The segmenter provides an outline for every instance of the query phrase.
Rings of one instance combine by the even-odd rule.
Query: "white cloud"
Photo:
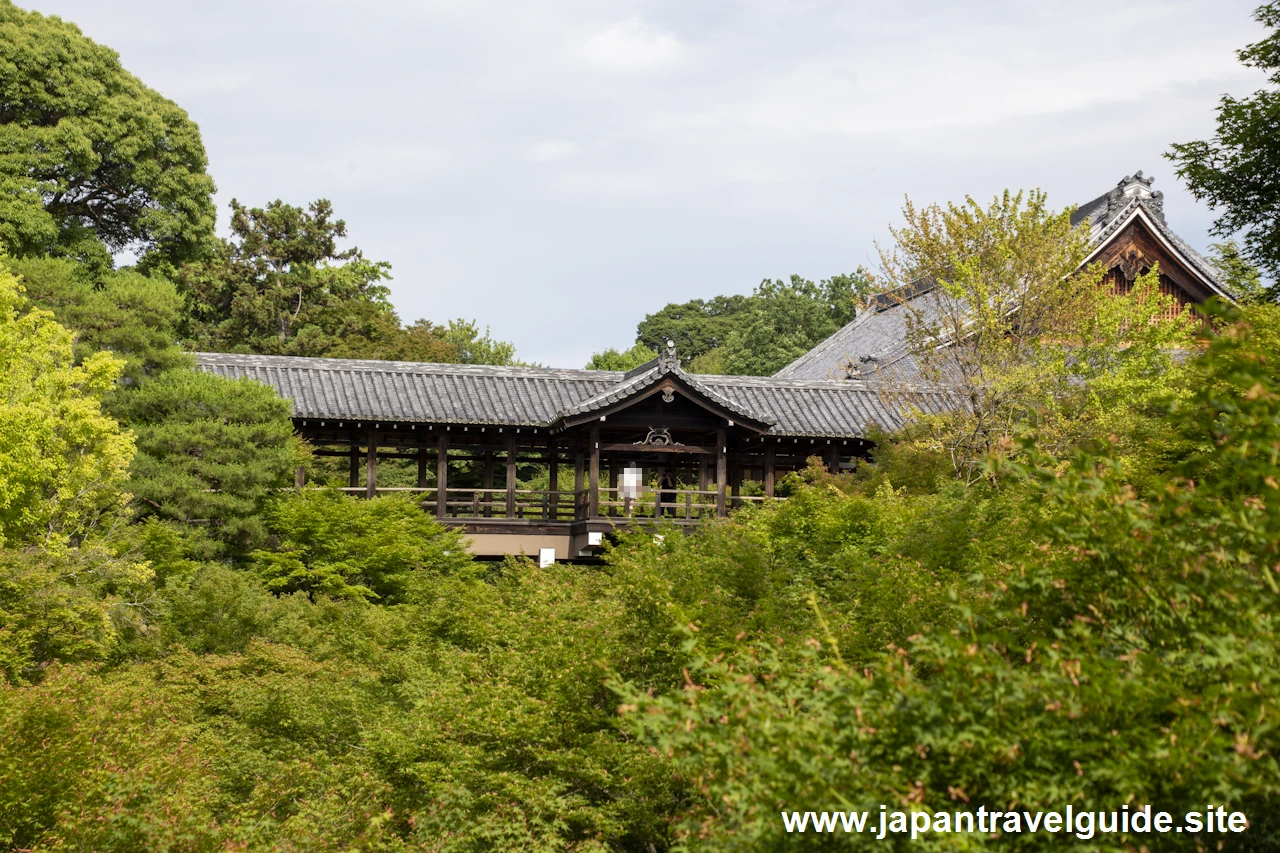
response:
[[[613,24],[590,35],[583,46],[583,56],[592,64],[606,69],[626,71],[653,71],[669,69],[681,61],[686,49],[680,40],[674,34],[655,28],[636,16]]]
[[[533,145],[529,150],[528,157],[532,162],[545,163],[562,160],[569,158],[581,150],[581,146],[575,142],[563,140],[546,140]]]
[[[1238,65],[1233,51],[1264,33],[1249,17],[1256,0],[1043,3],[846,0],[567,0],[462,2],[429,0],[221,0],[216,4],[177,4],[160,0],[18,0],[77,23],[89,36],[118,49],[127,68],[184,107],[200,125],[223,206],[233,196],[248,204],[330,197],[365,256],[394,263],[393,299],[404,318],[476,317],[516,345],[523,358],[568,366],[584,364],[591,351],[630,343],[637,321],[666,302],[748,290],[764,276],[826,276],[871,260],[871,242],[895,216],[905,192],[926,203],[1038,185],[1060,206],[1090,198],[1139,167],[1156,176],[1173,227],[1201,247],[1211,216],[1181,189],[1161,155],[1171,143],[1208,136],[1219,94],[1252,92],[1262,78]]]

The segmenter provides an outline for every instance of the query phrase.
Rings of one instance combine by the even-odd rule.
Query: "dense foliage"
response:
[[[733,295],[669,305],[645,317],[637,329],[637,343],[630,353],[638,355],[638,350],[661,351],[668,339],[674,341],[683,367],[693,372],[745,375],[771,375],[853,320],[857,305],[874,290],[870,276],[862,270],[847,275],[840,275],[815,283],[794,274],[789,281],[765,279],[750,296]],[[604,368],[597,364],[621,364],[616,349],[595,355],[591,365],[592,369],[627,369],[619,367]]]
[[[1273,617],[1280,594],[1274,572],[1280,538],[1276,448],[1280,446],[1280,352],[1258,339],[1248,318],[1233,317],[1197,368],[1197,394],[1174,409],[1170,425],[1189,443],[1213,448],[1184,458],[1154,490],[1137,488],[1106,446],[1057,469],[1049,458],[998,468],[1029,510],[1018,514],[1026,547],[1003,553],[983,573],[976,602],[962,599],[936,612],[911,637],[888,644],[888,654],[851,653],[828,631],[791,655],[771,642],[747,642],[726,656],[698,640],[687,645],[700,656],[681,695],[654,696],[625,685],[633,729],[670,755],[699,788],[703,801],[684,823],[694,848],[759,850],[783,846],[779,809],[877,809],[878,804],[931,814],[963,807],[1112,809],[1121,802],[1180,813],[1226,802],[1252,816],[1251,836],[1231,849],[1271,850],[1280,838],[1273,806],[1280,791],[1276,730],[1270,723],[1280,691],[1276,676],[1280,641]],[[1124,850],[1143,840],[1136,834],[1094,838],[1089,849]],[[1166,835],[1158,850],[1200,849],[1203,839]],[[951,849],[955,838],[941,835],[914,843],[911,849]],[[1039,848],[1046,839],[1012,835],[1006,846]],[[868,835],[841,838],[850,849],[876,846]]]
[[[95,353],[78,366],[74,360],[72,334],[44,310],[22,311],[18,280],[0,265],[0,374],[4,396],[0,397],[0,546],[39,542],[55,548],[68,539],[85,536],[106,508],[120,503],[120,492],[134,448],[132,439],[102,408],[102,400],[120,373],[122,362],[106,353]]]
[[[295,468],[306,464],[306,455],[293,434],[289,402],[278,397],[271,388],[250,380],[235,381],[192,370],[173,370],[119,397],[113,409],[136,436],[138,453],[132,469],[132,512],[135,517],[167,519],[195,529],[211,553],[242,554],[261,545],[267,535],[262,516],[271,492],[293,482]]]
[[[198,256],[213,237],[213,182],[206,172],[206,156],[197,127],[182,109],[146,86],[122,68],[114,51],[90,41],[71,23],[19,9],[8,0],[0,0],[0,153],[0,245],[16,256],[52,255],[79,258],[97,269],[110,268],[110,254],[126,248],[151,255],[151,263],[170,264]]]
[[[165,278],[145,276],[134,269],[110,271],[95,276],[83,265],[70,260],[45,257],[11,261],[12,270],[21,277],[25,299],[31,304],[51,312],[60,324],[75,330],[75,352],[77,360],[82,360],[95,352],[106,351],[124,360],[123,381],[129,387],[138,386],[148,377],[173,368],[187,365],[190,359],[178,346],[179,331],[183,317],[183,303],[174,286]]]

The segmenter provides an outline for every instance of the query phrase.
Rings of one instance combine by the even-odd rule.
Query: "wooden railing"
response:
[[[514,490],[509,501],[507,489],[491,488],[446,488],[445,517],[461,519],[515,519],[549,521],[582,521],[590,518],[590,490],[560,491],[525,489]],[[678,489],[645,492],[636,497],[626,496],[621,488],[600,487],[598,493],[596,519],[663,519],[686,524],[716,517],[718,492],[714,490]],[[423,509],[433,511],[436,505],[436,487],[378,487],[376,494],[410,493],[421,496]],[[750,504],[759,504],[774,499],[763,496],[725,495],[727,511]],[[365,495],[366,487],[340,488],[345,493]]]
[[[645,492],[636,497],[626,496],[621,488],[601,487],[599,493],[597,518],[661,518],[684,522],[694,522],[717,516],[717,490],[677,489]],[[730,510],[752,503],[762,503],[769,499],[763,496],[725,495],[726,509]]]
[[[510,502],[506,488],[446,488],[445,515],[449,518],[482,518],[542,520],[570,520],[574,518],[574,492],[568,491],[517,489],[512,492]],[[429,510],[435,507],[437,489],[433,487],[418,488],[408,487],[379,488],[375,491],[379,494],[410,493],[421,495],[423,507]],[[367,490],[363,488],[343,488],[343,492],[365,494]]]

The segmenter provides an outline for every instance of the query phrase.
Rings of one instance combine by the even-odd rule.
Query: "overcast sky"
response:
[[[202,129],[224,228],[231,197],[255,206],[277,198],[296,204],[329,197],[365,256],[393,264],[392,299],[404,320],[474,318],[517,346],[518,357],[554,366],[580,367],[594,350],[632,344],[638,320],[670,301],[749,291],[763,278],[798,274],[815,279],[873,264],[874,244],[896,220],[904,193],[921,202],[990,198],[1004,188],[1041,187],[1057,207],[1089,200],[1139,168],[1156,177],[1173,229],[1203,250],[1212,214],[1189,197],[1162,156],[1170,143],[1209,136],[1218,97],[1258,89],[1262,76],[1239,66],[1232,52],[1264,32],[1249,16],[1257,0],[1178,2],[819,2],[815,0],[524,0],[437,2],[430,0],[217,0],[17,0],[22,5],[75,22],[88,36],[119,51],[126,68],[186,109]]]

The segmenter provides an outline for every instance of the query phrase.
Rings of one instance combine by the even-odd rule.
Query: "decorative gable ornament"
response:
[[[650,427],[645,439],[639,442],[635,442],[636,445],[651,446],[683,446],[680,442],[675,442],[670,434],[669,428]]]
[[[1165,224],[1165,218],[1163,207],[1163,192],[1151,190],[1155,178],[1146,178],[1140,169],[1132,176],[1126,175],[1107,195],[1107,219],[1111,220],[1134,199],[1138,200],[1148,212]]]
[[[676,347],[674,340],[668,339],[665,343],[665,347],[659,358],[659,368],[664,371],[673,371],[677,369],[679,365],[677,356]]]

